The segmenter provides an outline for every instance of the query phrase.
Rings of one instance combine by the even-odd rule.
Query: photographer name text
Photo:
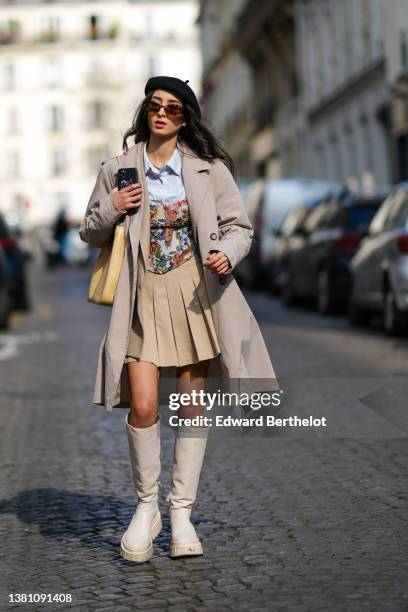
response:
[[[314,417],[311,415],[304,417],[292,416],[279,418],[273,415],[260,415],[257,417],[238,417],[218,415],[215,417],[201,416],[197,416],[189,418],[183,418],[173,414],[169,419],[170,426],[189,426],[210,427],[214,426],[219,427],[309,427],[327,427],[326,417]]]

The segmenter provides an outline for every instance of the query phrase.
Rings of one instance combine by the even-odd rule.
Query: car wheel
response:
[[[402,336],[407,334],[408,322],[407,314],[400,311],[398,307],[393,289],[387,286],[384,297],[384,329],[388,336]]]
[[[329,274],[326,269],[322,269],[318,274],[317,283],[317,307],[318,311],[322,314],[328,314],[332,312],[333,308],[333,301],[331,293],[330,284]]]

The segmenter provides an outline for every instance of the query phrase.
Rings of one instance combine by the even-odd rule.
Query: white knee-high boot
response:
[[[161,443],[160,430],[160,415],[152,426],[145,428],[135,428],[128,423],[128,414],[125,419],[134,486],[138,499],[138,504],[128,528],[121,539],[120,553],[123,558],[130,561],[142,562],[150,559],[153,553],[153,541],[162,530],[162,522],[158,504],[158,493],[161,464],[160,459],[160,447]]]
[[[176,431],[174,450],[172,476],[172,488],[166,499],[169,505],[171,529],[170,557],[199,555],[203,554],[202,545],[190,520],[192,508],[196,498],[200,475],[208,437],[209,427],[179,426]]]

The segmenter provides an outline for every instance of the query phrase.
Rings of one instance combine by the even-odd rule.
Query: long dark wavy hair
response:
[[[234,164],[232,159],[217,139],[206,126],[195,110],[187,103],[183,100],[184,117],[183,118],[187,126],[182,126],[178,134],[178,141],[184,143],[201,158],[211,162],[215,159],[221,159],[234,176]],[[131,127],[124,133],[122,147],[124,152],[128,151],[127,139],[134,135],[134,143],[144,142],[148,141],[150,134],[147,115],[147,106],[155,91],[150,91],[139,105],[134,113]]]

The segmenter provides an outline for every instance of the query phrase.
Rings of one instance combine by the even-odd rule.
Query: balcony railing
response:
[[[79,33],[74,36],[68,36],[57,30],[45,30],[33,37],[23,37],[20,31],[0,30],[0,46],[19,45],[45,44],[66,43],[72,43],[88,41],[107,41],[117,39],[120,31],[120,27],[118,23],[114,23],[105,29],[97,28],[90,26],[82,35]]]

